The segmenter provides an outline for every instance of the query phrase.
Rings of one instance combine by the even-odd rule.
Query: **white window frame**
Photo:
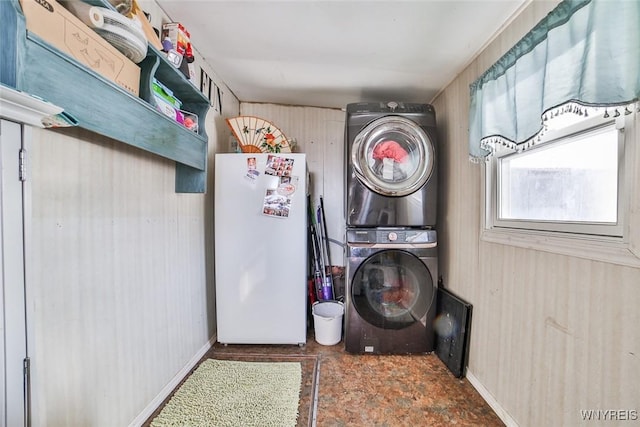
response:
[[[629,266],[640,267],[640,181],[640,151],[636,148],[640,140],[640,132],[638,128],[638,114],[634,113],[627,115],[620,115],[616,120],[616,126],[619,130],[619,147],[621,144],[624,155],[619,157],[620,178],[618,184],[618,225],[615,233],[604,231],[605,235],[591,234],[583,231],[589,229],[589,225],[581,230],[569,225],[565,227],[556,223],[554,231],[540,230],[535,227],[527,228],[514,228],[528,224],[522,221],[515,222],[497,219],[496,206],[497,159],[505,153],[499,152],[483,165],[482,198],[484,208],[482,214],[481,241],[503,244]],[[544,138],[549,141],[556,140],[559,136],[574,134],[578,131],[603,125],[606,121],[595,119],[555,132],[548,132]],[[594,232],[596,226],[589,231]],[[605,234],[619,234],[614,236]]]

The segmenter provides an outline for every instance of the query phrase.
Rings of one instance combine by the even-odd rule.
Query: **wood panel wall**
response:
[[[204,195],[174,193],[174,164],[107,139],[77,130],[34,131],[33,150],[30,154],[32,213],[27,263],[30,345],[32,359],[35,425],[60,426],[77,425],[110,426],[131,424],[215,335],[215,306],[213,282],[213,153],[229,150],[229,131],[223,119],[240,113],[268,118],[298,143],[300,152],[307,152],[313,198],[324,197],[330,239],[344,242],[344,111],[238,102],[226,87],[223,115],[210,112],[206,125],[210,139],[208,192]],[[473,63],[435,99],[440,145],[439,239],[440,269],[446,286],[474,305],[469,368],[470,377],[508,421],[524,426],[581,424],[580,409],[640,409],[636,384],[640,374],[640,311],[640,269],[485,242],[480,239],[482,196],[482,167],[469,163],[467,152],[469,84],[535,25],[557,2],[532,2]],[[344,265],[343,246],[332,244],[332,264]],[[631,224],[635,235],[640,227],[637,211]]]
[[[175,194],[175,163],[118,142],[79,129],[51,130],[34,130],[29,162],[31,206],[28,219],[27,278],[28,318],[32,367],[33,418],[35,426],[115,426],[138,425],[154,410],[216,338],[215,314],[213,216],[213,156],[229,139],[224,118],[238,115],[239,103],[233,94],[200,59],[196,51],[196,65],[204,67],[224,93],[222,113],[211,109],[204,124],[209,136],[208,161],[208,189],[206,194]]]
[[[610,421],[601,424],[582,420],[581,410],[604,410],[638,411],[640,399],[636,381],[640,376],[640,334],[636,331],[640,320],[640,269],[550,253],[485,242],[480,239],[481,223],[483,166],[470,163],[468,159],[468,135],[469,85],[553,8],[557,2],[535,2],[531,3],[433,102],[438,116],[438,126],[441,145],[441,197],[439,207],[440,268],[445,286],[473,304],[473,317],[469,366],[469,376],[508,423],[526,426],[612,425]],[[632,234],[640,230],[640,222],[636,212],[631,221]],[[637,132],[634,143],[640,142]]]
[[[640,321],[640,269],[482,241],[480,237],[483,202],[483,166],[469,163],[468,138],[469,85],[552,9],[558,2],[535,1],[530,3],[446,89],[432,102],[435,107],[438,127],[440,174],[438,225],[440,253],[440,269],[445,286],[473,304],[473,319],[468,377],[508,425],[534,426],[549,425],[600,425],[596,422],[583,420],[581,410],[620,410],[621,416],[633,416],[632,410],[638,411],[639,394],[635,385],[640,375],[640,336],[635,327]],[[242,114],[257,115],[271,120],[300,142],[300,150],[309,154],[310,170],[324,177],[325,186],[319,190],[314,184],[314,194],[343,193],[343,185],[326,180],[339,175],[342,165],[320,153],[338,151],[326,145],[340,139],[338,124],[322,146],[315,145],[319,138],[300,135],[322,135],[327,112],[321,109],[262,104],[241,103]],[[632,206],[631,234],[637,235],[640,229],[637,206]],[[328,216],[330,222],[344,221],[343,215]],[[637,178],[640,168],[637,163],[633,173]],[[334,120],[344,120],[341,113]]]
[[[309,189],[314,207],[318,207],[319,197],[323,197],[328,234],[331,241],[330,252],[332,265],[344,266],[344,242],[345,238],[344,193],[345,180],[344,175],[344,134],[345,112],[335,109],[242,102],[240,106],[241,114],[260,117],[273,122],[288,138],[297,140],[296,152],[306,153],[311,185]]]

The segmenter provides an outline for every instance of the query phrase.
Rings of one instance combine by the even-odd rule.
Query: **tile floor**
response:
[[[217,342],[203,358],[225,358],[237,360],[297,360],[302,363],[303,379],[300,402],[298,426],[338,427],[343,426],[391,427],[410,426],[504,426],[502,422],[467,380],[454,377],[434,353],[414,355],[353,355],[345,352],[343,342],[333,346],[324,346],[317,343],[311,331],[304,347],[293,345],[222,345]],[[161,410],[161,406],[145,425]]]

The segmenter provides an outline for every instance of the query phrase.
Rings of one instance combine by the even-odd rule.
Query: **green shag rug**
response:
[[[209,426],[227,426],[232,427],[265,426],[283,427],[296,425],[298,414],[299,397],[301,386],[301,364],[297,362],[250,362],[206,359],[185,381],[158,415],[151,423],[151,427],[178,426],[184,427]]]

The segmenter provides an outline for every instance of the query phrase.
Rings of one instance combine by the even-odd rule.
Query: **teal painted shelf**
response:
[[[4,46],[0,53],[0,82],[27,93],[36,95],[61,107],[78,120],[78,126],[96,133],[130,145],[176,162],[176,192],[201,193],[206,192],[207,150],[207,137],[204,124],[210,101],[177,69],[166,60],[164,53],[149,46],[146,58],[138,65],[141,71],[139,96],[137,97],[59,50],[26,29],[25,20],[18,0],[0,1],[0,36]],[[182,102],[182,109],[198,115],[198,132],[193,132],[157,110],[152,93],[152,84],[154,76],[172,91]],[[92,3],[112,8],[107,2],[92,0]]]

